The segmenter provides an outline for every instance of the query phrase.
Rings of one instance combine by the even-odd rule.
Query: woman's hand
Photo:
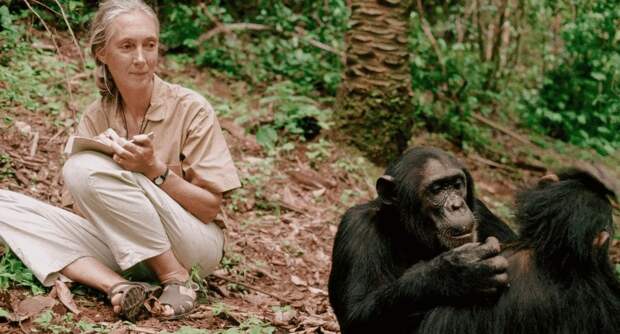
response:
[[[112,146],[115,152],[113,156],[113,160],[126,170],[142,173],[151,180],[164,173],[167,167],[165,163],[158,158],[155,152],[151,138],[145,134],[140,134],[135,136],[134,136],[132,140],[125,143],[121,146],[116,141],[112,142]]]

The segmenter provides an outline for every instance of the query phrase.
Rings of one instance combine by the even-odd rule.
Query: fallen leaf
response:
[[[308,289],[311,293],[319,295],[329,295],[324,290],[312,287],[308,287]]]
[[[62,303],[68,309],[73,313],[77,315],[81,313],[80,312],[74,300],[73,301],[73,296],[70,290],[65,283],[60,280],[56,280],[54,288],[55,289],[59,299]]]
[[[296,285],[299,286],[307,286],[307,282],[299,277],[295,275],[291,275],[291,282]]]
[[[57,303],[55,299],[47,296],[33,296],[35,297],[30,297],[20,302],[15,309],[14,315],[20,318],[30,318],[38,314],[47,309],[53,307]]]
[[[280,310],[275,312],[274,316],[274,320],[277,324],[286,325],[290,323],[292,319],[296,316],[297,312],[293,309],[289,309],[285,311]]]

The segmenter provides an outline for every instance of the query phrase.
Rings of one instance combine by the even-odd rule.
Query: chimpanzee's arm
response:
[[[352,333],[403,332],[403,329],[415,329],[426,312],[433,307],[452,303],[466,295],[484,294],[508,280],[505,271],[507,264],[503,258],[495,257],[499,251],[499,245],[496,240],[483,245],[467,244],[439,255],[430,261],[420,262],[405,270],[399,269],[395,261],[396,255],[391,253],[388,240],[383,239],[377,232],[371,222],[359,217],[352,219],[345,215],[334,244],[332,268],[329,285],[330,301],[338,318],[343,334]]]

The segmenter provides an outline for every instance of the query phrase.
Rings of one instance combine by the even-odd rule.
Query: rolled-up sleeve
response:
[[[184,158],[182,162],[182,166],[185,179],[192,183],[204,188],[222,193],[240,187],[240,181],[235,167],[219,123],[211,106],[207,103],[199,108],[200,109],[190,123],[188,130],[186,139],[182,148],[182,154]]]

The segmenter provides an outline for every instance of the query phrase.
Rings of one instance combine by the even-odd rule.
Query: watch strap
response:
[[[163,174],[160,175],[153,179],[152,182],[153,182],[158,186],[159,186],[164,183],[169,174],[170,170],[167,166],[166,169]]]

